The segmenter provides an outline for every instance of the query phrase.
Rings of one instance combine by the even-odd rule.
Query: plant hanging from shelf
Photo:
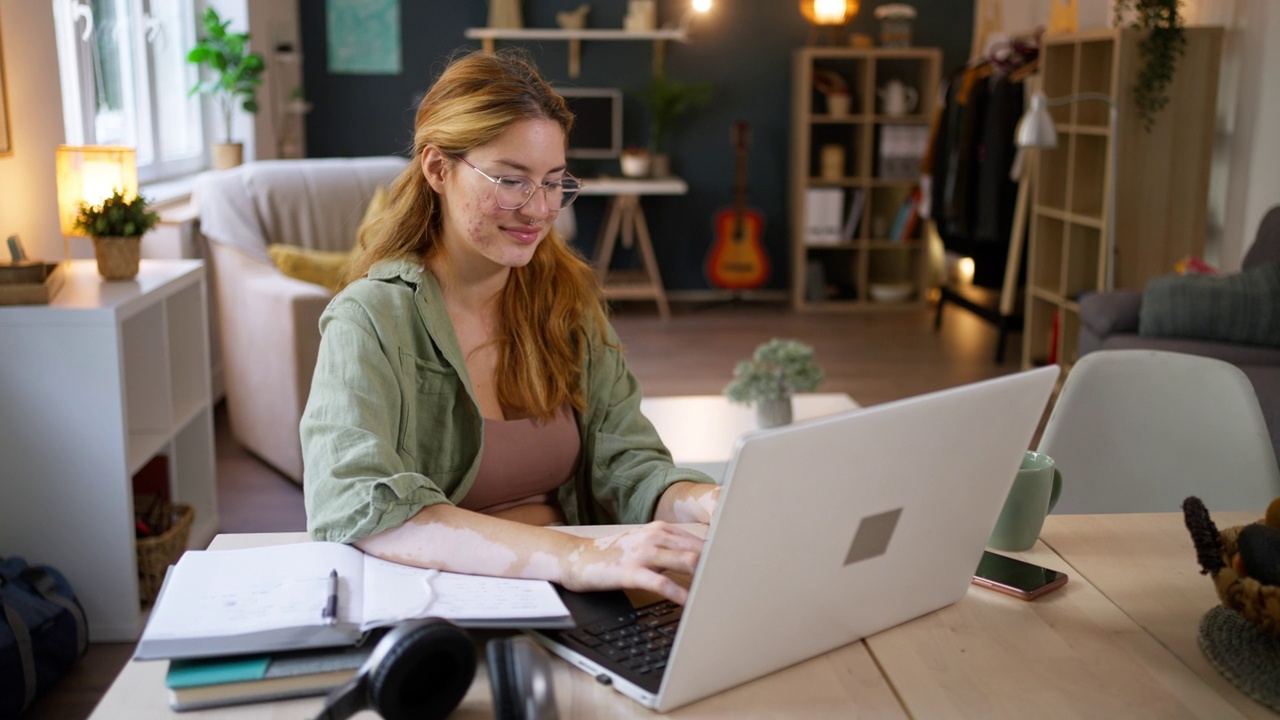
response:
[[[1168,88],[1176,71],[1179,58],[1184,54],[1186,41],[1182,20],[1179,14],[1180,0],[1115,0],[1114,7],[1115,24],[1121,26],[1125,12],[1131,10],[1133,17],[1130,28],[1149,31],[1139,44],[1139,52],[1143,62],[1133,86],[1133,99],[1148,133],[1154,127],[1156,117],[1168,102]]]

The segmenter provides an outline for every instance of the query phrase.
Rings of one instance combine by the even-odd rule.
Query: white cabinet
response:
[[[155,456],[166,455],[171,499],[196,508],[189,546],[204,547],[218,528],[205,269],[201,260],[143,260],[135,280],[106,282],[98,276],[94,261],[74,261],[68,268],[66,283],[49,305],[0,307],[0,472],[0,555],[23,555],[28,561],[55,565],[67,575],[84,606],[93,641],[134,641],[144,619],[139,597],[134,534],[132,477]]]

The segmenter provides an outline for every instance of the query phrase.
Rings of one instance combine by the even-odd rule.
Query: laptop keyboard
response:
[[[682,606],[667,600],[659,602],[616,615],[608,620],[598,621],[577,629],[566,631],[562,634],[640,676],[656,674],[660,677],[666,665],[683,610]]]

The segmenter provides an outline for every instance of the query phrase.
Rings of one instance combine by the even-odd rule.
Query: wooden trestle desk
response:
[[[609,196],[607,213],[600,232],[594,259],[597,275],[604,288],[606,297],[617,299],[653,299],[663,320],[669,319],[670,311],[651,239],[640,203],[642,195],[685,195],[688,191],[688,183],[677,177],[653,178],[624,178],[603,177],[583,179],[582,195]],[[625,273],[608,271],[619,239],[624,248],[638,247],[643,267],[640,271]]]
[[[1194,551],[1178,513],[1142,515],[1051,516],[1037,546],[1019,557],[1070,573],[1066,587],[1028,603],[973,586],[957,604],[670,713],[671,718],[1022,718],[1026,717],[1115,718],[1123,717],[1274,718],[1278,716],[1238,691],[1206,662],[1195,642],[1200,617],[1218,602],[1209,579],[1198,574]],[[167,662],[130,662],[94,711],[93,718],[215,717],[264,719],[313,717],[321,705],[319,697],[177,715],[169,710],[163,685]],[[640,718],[657,716],[557,658],[554,662],[556,696],[561,718]],[[482,668],[454,718],[492,718],[488,677]],[[219,536],[212,547],[221,548],[303,540],[301,533]],[[1214,513],[1220,527],[1252,521],[1258,513]]]

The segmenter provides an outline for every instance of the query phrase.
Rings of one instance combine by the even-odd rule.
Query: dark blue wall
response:
[[[713,84],[713,101],[679,120],[672,138],[673,170],[690,184],[690,194],[680,197],[651,197],[643,201],[667,289],[700,289],[708,287],[701,268],[713,240],[712,220],[718,210],[731,204],[735,158],[729,129],[736,120],[750,124],[752,141],[748,159],[748,202],[766,215],[765,243],[773,265],[769,288],[786,288],[788,279],[787,192],[792,52],[807,43],[811,31],[794,0],[715,0],[711,15],[696,19],[689,44],[667,43],[665,68],[672,79]],[[300,0],[306,95],[314,106],[307,118],[307,155],[314,157],[406,153],[410,147],[414,106],[455,50],[480,46],[464,37],[466,28],[486,25],[489,4],[483,0],[401,0],[403,72],[398,75],[329,75],[326,61],[324,0]],[[652,72],[651,42],[582,42],[581,77],[569,79],[567,43],[558,41],[525,42],[550,82],[588,87],[640,88]],[[972,3],[953,0],[916,0],[915,44],[944,50],[944,74],[966,61],[972,33]],[[580,247],[589,254],[603,213],[604,199],[587,197],[576,203]],[[555,12],[576,7],[585,0],[524,0],[525,27],[555,27]],[[645,108],[629,96],[624,102],[624,143],[644,145],[648,121]],[[621,28],[625,0],[594,0],[587,26]],[[866,1],[847,30],[875,34],[874,3]],[[572,162],[571,169],[579,175],[617,174],[617,163]],[[659,0],[660,23],[678,16],[689,0]],[[615,266],[635,260],[621,254]]]

